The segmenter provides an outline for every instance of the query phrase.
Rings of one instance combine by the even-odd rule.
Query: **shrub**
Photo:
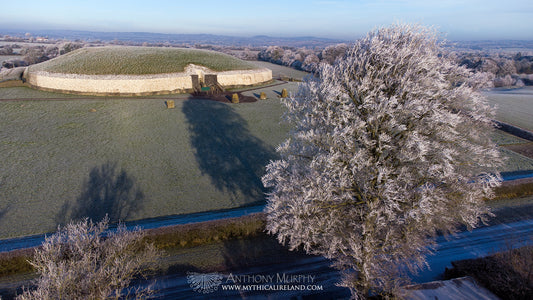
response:
[[[495,294],[503,299],[532,299],[533,295],[533,246],[526,246],[497,253],[491,256],[481,258],[457,261],[452,263],[453,269],[446,269],[445,278],[453,278],[465,276],[470,276]]]
[[[265,217],[263,213],[257,213],[242,217],[226,219],[190,224],[172,226],[163,228],[148,230],[148,234],[145,238],[147,242],[152,243],[159,249],[178,248],[182,248],[196,246],[226,240],[248,238],[257,236],[263,234],[265,229]]]
[[[78,223],[71,223],[63,228],[59,228],[57,233],[47,238],[41,247],[36,249],[34,257],[30,262],[40,275],[36,282],[36,288],[32,290],[27,290],[17,299],[96,299],[129,297],[131,292],[135,292],[136,299],[150,293],[150,287],[139,290],[129,290],[128,287],[134,278],[145,275],[149,265],[154,263],[158,254],[154,246],[146,243],[143,239],[144,234],[140,230],[128,231],[123,225],[119,225],[116,231],[106,232],[109,220],[106,216],[101,222],[95,224],[87,219]]]
[[[503,185],[495,189],[495,199],[509,199],[523,197],[533,195],[533,182],[525,182],[527,183],[508,185]]]
[[[29,273],[34,271],[33,266],[29,262],[33,254],[32,249],[25,249],[21,250],[16,250],[8,252],[0,253],[0,277],[5,276],[13,275],[14,274]]]

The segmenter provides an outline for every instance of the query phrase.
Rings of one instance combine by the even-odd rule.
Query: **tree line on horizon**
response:
[[[183,44],[177,45],[166,43],[131,42],[114,40],[106,42],[98,41],[93,42],[58,40],[52,40],[47,44],[29,45],[14,41],[13,44],[0,45],[0,55],[20,55],[20,59],[12,59],[2,62],[0,69],[27,66],[45,61],[83,47],[107,45],[146,46],[165,47],[181,47],[211,50],[225,53],[244,60],[257,60],[269,62],[307,72],[316,73],[321,63],[332,64],[345,54],[350,45],[345,43],[334,44],[323,47],[308,48],[304,47],[280,46],[251,47],[214,45],[204,44]],[[486,73],[494,87],[520,87],[533,85],[533,50],[524,52],[499,51],[478,49],[474,50],[446,48],[446,54],[457,63],[479,73]],[[20,49],[17,53],[14,49]]]

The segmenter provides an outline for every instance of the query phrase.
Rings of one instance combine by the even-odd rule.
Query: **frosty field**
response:
[[[4,61],[13,60],[22,59],[22,56],[18,55],[0,55],[0,66]]]
[[[69,100],[61,95],[35,91],[24,88],[3,88],[0,93],[11,98],[26,98],[30,96],[36,100],[0,102],[0,159],[2,166],[0,177],[0,238],[53,231],[58,223],[63,223],[70,217],[88,216],[96,219],[108,212],[112,219],[136,219],[236,207],[264,201],[263,190],[260,180],[266,163],[275,156],[274,148],[285,136],[287,128],[279,123],[282,107],[276,97],[259,102],[235,105],[195,99],[176,99],[176,109],[166,109],[165,98],[106,98]],[[48,97],[62,99],[44,100]]]
[[[185,95],[127,98],[97,97],[84,97],[43,92],[21,87],[0,88],[0,118],[0,238],[5,238],[54,231],[57,225],[71,218],[91,217],[97,219],[109,213],[111,218],[128,220],[230,208],[264,202],[263,189],[260,180],[268,160],[276,158],[275,147],[287,137],[288,125],[279,122],[284,108],[277,97],[283,87],[292,92],[296,91],[296,82],[278,86],[259,88],[244,94],[257,97],[261,91],[267,92],[268,100],[251,103],[227,104],[207,100],[189,99]],[[533,160],[507,150],[503,150],[510,158],[502,171],[533,170]],[[500,132],[494,132],[494,139],[502,144],[520,144],[524,141]],[[167,109],[164,101],[170,97],[175,100],[176,109]]]
[[[531,131],[533,131],[533,87],[525,87],[518,89],[495,89],[486,93],[487,98],[491,104],[497,107],[496,119],[503,122]]]

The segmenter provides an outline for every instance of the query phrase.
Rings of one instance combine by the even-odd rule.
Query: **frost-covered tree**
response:
[[[333,45],[326,47],[321,53],[322,58],[326,63],[333,64],[337,58],[341,57],[346,51],[348,47],[348,45],[344,43],[340,43],[342,44]]]
[[[308,71],[315,71],[320,61],[317,55],[313,54],[309,54],[309,56],[308,54],[303,62],[303,65],[304,69]]]
[[[508,74],[504,76],[494,79],[494,86],[497,87],[508,87],[512,86],[515,82],[511,76],[511,75]]]
[[[149,287],[140,289],[129,289],[130,282],[134,279],[145,274],[149,268],[153,268],[158,252],[152,244],[148,244],[143,240],[144,234],[139,230],[128,231],[122,224],[115,231],[107,232],[109,219],[107,217],[95,224],[87,219],[78,223],[71,223],[46,239],[41,247],[37,248],[34,257],[30,262],[41,276],[36,281],[35,289],[27,290],[16,298],[20,300],[41,299],[142,299],[151,292]]]
[[[322,64],[318,78],[310,78],[300,85],[298,93],[284,102],[287,107],[286,117],[293,127],[289,138],[277,148],[281,158],[269,164],[262,183],[271,188],[266,209],[268,216],[267,230],[292,248],[302,247],[309,253],[318,254],[333,260],[343,272],[342,285],[350,288],[354,297],[365,297],[371,293],[390,292],[402,282],[405,272],[421,269],[438,232],[452,233],[460,223],[472,228],[489,213],[482,200],[493,196],[492,188],[500,183],[500,175],[493,170],[501,163],[499,151],[489,137],[492,111],[477,89],[483,85],[478,76],[448,59],[443,53],[435,31],[421,26],[399,24],[371,32],[352,47],[333,65]]]

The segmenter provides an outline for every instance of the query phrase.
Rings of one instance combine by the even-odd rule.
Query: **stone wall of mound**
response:
[[[268,81],[272,79],[272,71],[268,69],[216,72],[211,72],[205,69],[188,68],[186,72],[180,73],[149,75],[84,75],[51,73],[39,71],[40,72],[33,72],[26,70],[24,77],[27,83],[31,86],[42,90],[89,95],[146,95],[176,93],[193,92],[193,84],[190,74],[199,74],[202,81],[205,74],[218,74],[218,83],[225,87],[254,85]]]
[[[272,71],[269,69],[258,69],[260,70],[237,71],[231,71],[221,72],[217,73],[217,77],[218,83],[224,87],[239,86],[243,86],[254,85],[259,83],[266,82],[272,80]]]
[[[165,77],[161,77],[149,78],[141,76],[117,76],[81,75],[59,74],[40,72],[34,73],[29,71],[25,76],[26,80],[31,86],[42,90],[91,95],[115,95],[119,94],[132,95],[141,95],[178,92],[184,92],[192,89],[192,82],[189,75],[183,74],[169,74]]]

